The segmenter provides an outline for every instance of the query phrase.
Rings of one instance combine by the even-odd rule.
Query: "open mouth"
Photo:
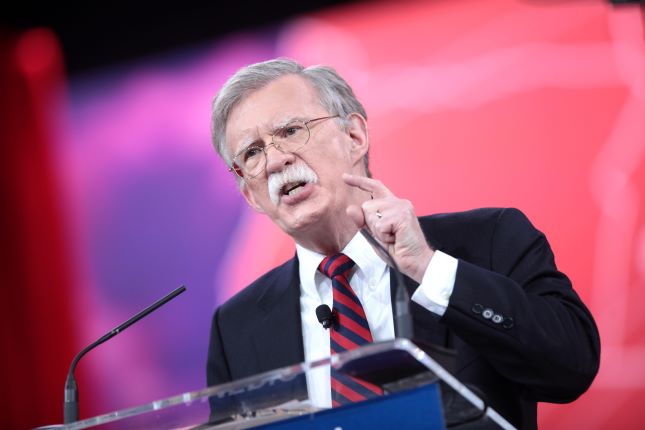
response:
[[[294,196],[301,192],[306,184],[306,182],[297,182],[295,183],[288,183],[284,185],[281,189],[281,194],[284,195],[290,196]]]
[[[297,204],[307,199],[314,190],[313,185],[318,182],[318,178],[314,171],[303,163],[291,164],[285,167],[282,171],[273,173],[269,176],[267,185],[270,199],[272,203],[276,206],[280,204],[291,205]]]

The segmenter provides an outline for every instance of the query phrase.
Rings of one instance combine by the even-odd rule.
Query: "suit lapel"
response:
[[[256,354],[260,359],[258,364],[260,372],[290,365],[304,361],[304,352],[300,311],[300,291],[299,268],[298,259],[294,257],[277,270],[275,276],[267,283],[263,293],[259,297],[257,301],[257,316],[248,316],[258,321],[252,340]],[[446,327],[438,323],[438,317],[412,301],[411,306],[415,331],[415,337],[440,345],[446,345],[448,337]],[[441,245],[431,236],[429,226],[422,220],[421,225],[427,240],[434,249],[441,249]],[[415,281],[403,274],[404,284],[410,296],[414,293],[418,285]],[[391,301],[394,308],[395,287],[397,282],[394,272],[390,269]]]
[[[278,270],[274,279],[268,283],[263,293],[257,300],[258,317],[257,318],[258,324],[253,336],[253,342],[259,362],[260,372],[298,363],[304,361],[304,353],[300,312],[300,286],[298,270],[298,260],[294,257]]]

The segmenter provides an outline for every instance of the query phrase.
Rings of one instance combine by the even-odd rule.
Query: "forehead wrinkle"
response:
[[[240,132],[241,140],[248,140],[251,133],[254,133],[253,138],[259,138],[263,134],[271,135],[279,129],[284,127],[290,123],[296,120],[302,120],[301,116],[294,115],[290,115],[278,121],[266,121],[262,123],[257,125],[253,128],[249,128],[245,129]]]

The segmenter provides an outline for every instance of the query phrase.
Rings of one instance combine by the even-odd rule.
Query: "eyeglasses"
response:
[[[297,120],[291,121],[285,126],[280,128],[271,135],[272,143],[265,145],[260,141],[252,144],[242,150],[233,157],[232,165],[228,170],[234,172],[241,178],[251,179],[257,176],[265,170],[267,159],[267,150],[271,145],[282,152],[296,152],[306,145],[311,135],[310,128],[311,123],[328,119],[340,117],[337,115],[333,115],[312,119],[307,121]]]

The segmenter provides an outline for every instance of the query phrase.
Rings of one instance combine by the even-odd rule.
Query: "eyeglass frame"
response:
[[[308,133],[307,139],[296,151],[307,145],[311,137],[311,131],[308,125],[312,122],[341,117],[337,114],[335,115],[327,116],[311,119],[306,121],[298,120],[293,120],[284,126],[280,127],[270,135],[271,137],[271,143],[261,147],[257,146],[259,150],[260,148],[264,154],[265,160],[265,167],[253,176],[243,176],[242,168],[235,162],[236,158],[244,153],[251,145],[248,146],[238,152],[232,159],[232,164],[228,169],[229,172],[233,172],[239,179],[252,179],[260,175],[264,171],[266,170],[266,164],[268,159],[267,149],[272,146],[278,150],[283,152],[279,144],[275,143],[274,138],[275,134],[277,134],[281,131],[290,126],[295,122],[302,122]],[[238,166],[237,168],[233,166]]]

